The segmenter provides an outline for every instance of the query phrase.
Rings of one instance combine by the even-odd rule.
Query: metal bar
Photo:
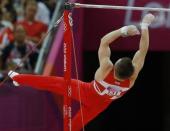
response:
[[[102,9],[107,9],[122,10],[132,10],[141,11],[145,10],[152,11],[160,11],[169,12],[170,10],[169,8],[159,8],[145,7],[139,7],[125,6],[119,6],[105,5],[100,5],[90,4],[86,4],[74,3],[74,8],[87,8]]]

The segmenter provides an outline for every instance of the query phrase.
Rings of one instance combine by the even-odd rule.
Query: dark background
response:
[[[166,131],[170,130],[169,112],[170,114],[169,108],[170,104],[169,103],[170,96],[169,95],[170,91],[169,87],[170,87],[169,77],[170,73],[169,66],[170,65],[169,61],[170,53],[168,52],[149,52],[146,58],[146,61],[144,67],[139,75],[133,88],[124,96],[118,100],[114,101],[105,111],[90,123],[86,127],[87,131],[122,131],[126,130],[133,131],[153,130]],[[94,74],[98,66],[98,60],[96,52],[84,52],[84,68],[85,72],[84,75],[84,79],[88,81],[89,80],[93,79]],[[112,58],[113,62],[119,58],[124,56],[128,56],[132,57],[135,52],[112,52]]]

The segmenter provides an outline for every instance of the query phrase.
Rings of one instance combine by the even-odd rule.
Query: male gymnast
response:
[[[95,74],[93,81],[88,83],[73,79],[71,80],[72,92],[72,99],[79,101],[78,88],[78,82],[80,87],[82,106],[83,116],[85,125],[106,109],[111,103],[113,101],[123,96],[128,90],[132,88],[144,64],[145,58],[148,51],[149,45],[149,35],[148,26],[154,21],[155,17],[151,14],[146,14],[141,23],[141,33],[139,31],[134,25],[126,26],[111,32],[105,35],[101,40],[100,46],[98,52],[98,56],[100,65]],[[14,85],[18,86],[20,85],[29,86],[41,90],[49,91],[60,95],[64,95],[65,89],[63,88],[65,82],[63,77],[49,76],[34,75],[26,74],[19,74],[11,70],[8,74],[12,78]],[[141,39],[140,38],[139,49],[135,54],[132,60],[130,58],[126,57],[121,58],[114,63],[110,60],[111,52],[109,45],[113,43],[117,38],[121,37],[139,35],[141,34]],[[81,111],[79,110],[77,114],[72,118],[72,129],[75,131],[79,131],[83,128],[81,122]]]

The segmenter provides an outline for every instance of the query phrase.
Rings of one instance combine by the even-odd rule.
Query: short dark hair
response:
[[[120,59],[115,65],[115,72],[116,76],[120,79],[126,79],[130,77],[133,73],[134,71],[134,67],[132,63],[132,60],[131,59],[127,57],[124,57]]]

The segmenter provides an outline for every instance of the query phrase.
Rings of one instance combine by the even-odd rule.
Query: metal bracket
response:
[[[64,5],[65,10],[72,10],[75,6],[75,4],[73,3],[66,2]]]

